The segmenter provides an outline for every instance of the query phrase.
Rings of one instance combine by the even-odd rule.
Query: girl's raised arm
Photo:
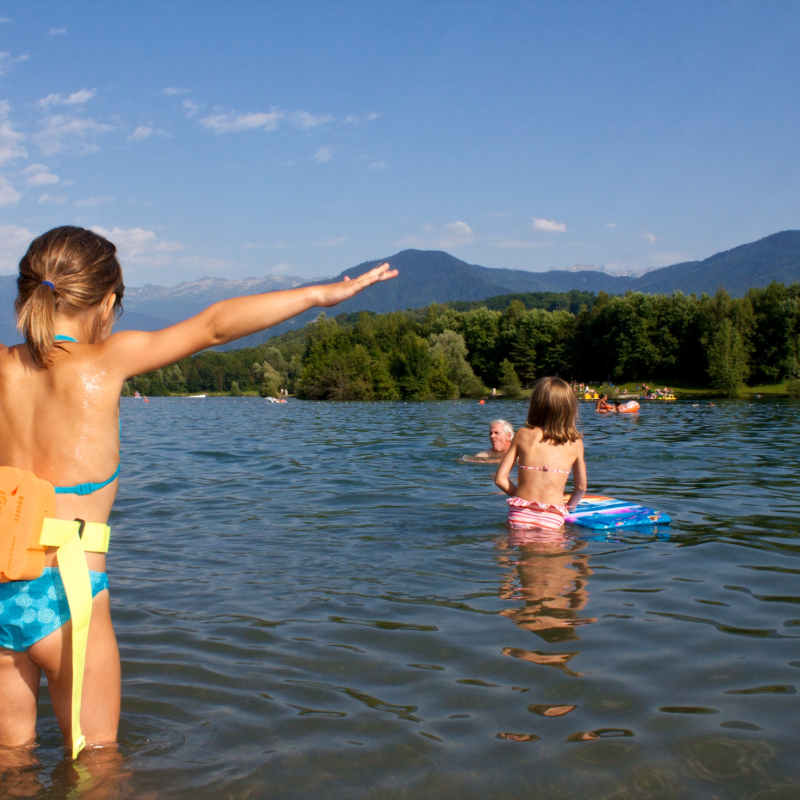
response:
[[[396,277],[398,270],[391,270],[387,262],[354,279],[346,278],[340,282],[234,298],[215,303],[196,316],[175,325],[154,332],[128,331],[115,334],[106,340],[104,356],[109,366],[123,381],[131,377],[170,365],[181,359],[211,347],[220,345],[274,326],[314,307],[332,307],[357,294],[372,284]]]

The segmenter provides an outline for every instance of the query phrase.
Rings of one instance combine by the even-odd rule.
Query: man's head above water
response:
[[[502,419],[498,419],[490,422],[490,439],[493,451],[497,453],[504,453],[509,449],[514,433],[513,426],[507,421]]]

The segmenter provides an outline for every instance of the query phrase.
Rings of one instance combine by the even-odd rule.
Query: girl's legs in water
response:
[[[42,669],[47,677],[53,707],[66,744],[71,745],[72,657],[71,648],[71,621],[22,652],[0,650],[0,695],[5,699],[0,713],[0,745],[13,747],[31,743],[35,738],[38,690]],[[88,746],[115,743],[120,711],[121,682],[119,654],[110,616],[109,591],[101,591],[93,600],[91,621],[89,630],[82,698],[81,725]]]
[[[36,709],[40,675],[40,670],[31,660],[27,653],[4,649],[0,651],[0,697],[4,698],[0,711],[0,746],[7,747],[21,746],[32,742],[35,737]]]

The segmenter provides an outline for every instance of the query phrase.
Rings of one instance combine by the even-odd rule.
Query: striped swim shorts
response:
[[[564,526],[564,519],[568,512],[567,508],[563,506],[544,504],[537,501],[529,501],[519,497],[510,497],[507,501],[509,505],[508,521],[511,526],[517,528],[542,528],[552,530],[557,530]]]

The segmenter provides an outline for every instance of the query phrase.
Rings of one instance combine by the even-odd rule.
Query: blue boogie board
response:
[[[574,511],[566,516],[565,522],[574,524],[594,530],[605,531],[621,528],[648,527],[670,524],[671,518],[665,513],[656,511],[637,504],[631,503],[600,495],[585,495],[581,502]]]

